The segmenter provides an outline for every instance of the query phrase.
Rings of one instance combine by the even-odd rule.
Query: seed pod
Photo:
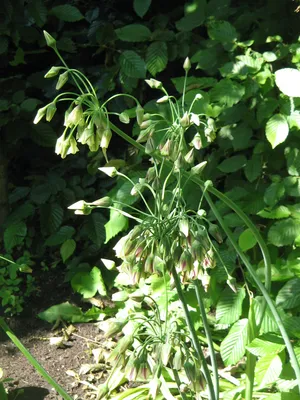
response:
[[[57,109],[55,103],[54,104],[53,102],[49,104],[47,108],[46,115],[46,121],[50,122],[52,119]]]
[[[143,123],[144,110],[139,103],[136,108],[136,116],[138,125],[141,125],[142,121]]]
[[[223,239],[220,231],[218,225],[210,223],[209,222],[209,226],[208,231],[210,235],[214,237],[214,238],[219,244],[223,243]]]
[[[65,73],[60,74],[56,85],[56,90],[58,90],[62,88],[68,80],[68,71],[63,72]]]

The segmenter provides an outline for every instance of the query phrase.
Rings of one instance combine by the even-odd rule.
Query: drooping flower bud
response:
[[[214,237],[214,238],[219,244],[223,243],[223,239],[219,228],[218,225],[210,223],[209,222],[209,226],[208,231],[210,235]]]
[[[68,80],[68,71],[63,72],[65,73],[60,74],[56,85],[56,90],[58,90],[62,88]]]
[[[194,160],[194,149],[192,148],[185,156],[184,158],[187,163],[189,164],[193,164]]]
[[[110,129],[111,128],[106,128],[102,133],[102,135],[100,143],[100,147],[103,149],[107,149],[109,145],[110,141],[112,137],[112,133]]]
[[[52,66],[50,70],[44,75],[44,78],[51,78],[56,76],[62,68],[63,67],[60,67]]]
[[[147,172],[146,177],[146,181],[149,183],[155,178],[156,174],[156,172],[155,167],[150,167]]]
[[[204,169],[207,164],[207,161],[204,161],[202,162],[191,168],[190,174],[191,173],[193,175],[201,175]]]
[[[114,177],[116,176],[118,172],[116,168],[114,167],[102,167],[98,168],[100,171],[104,173],[110,177]]]
[[[170,97],[167,95],[166,95],[162,97],[157,100],[156,103],[160,104],[165,103],[169,100]]]
[[[209,287],[211,276],[210,278],[210,274],[209,276],[205,270],[201,278],[202,285],[204,289],[205,292],[207,292]]]
[[[143,130],[149,127],[151,127],[149,126],[153,123],[152,122],[149,118],[148,120],[143,121],[140,126],[141,130]]]
[[[147,141],[149,137],[151,137],[154,132],[154,128],[153,126],[149,126],[149,127],[140,131],[139,135],[136,140],[138,143],[142,143]]]
[[[188,112],[185,112],[183,116],[180,120],[180,124],[183,128],[187,128],[190,124],[190,120]]]
[[[67,122],[67,126],[73,126],[77,125],[82,121],[83,117],[83,113],[81,105],[77,105],[71,112],[68,116],[67,119],[66,124]]]
[[[112,200],[109,196],[105,196],[105,197],[99,199],[91,203],[89,203],[90,205],[95,206],[102,208],[106,208],[112,205]]]
[[[77,143],[74,137],[72,136],[70,137],[69,138],[69,148],[67,154],[76,154],[79,150],[77,146]]]
[[[83,200],[81,200],[69,206],[68,209],[73,210],[75,210],[75,214],[80,215],[87,215],[91,213],[91,209],[87,203]]]
[[[204,269],[210,268],[211,269],[215,268],[216,264],[216,261],[213,250],[211,249],[209,249],[206,253],[202,262],[202,265]]]
[[[162,82],[159,81],[155,79],[151,78],[149,80],[145,80],[145,82],[151,87],[149,88],[158,89],[162,88]]]
[[[47,108],[46,115],[46,121],[49,122],[51,121],[57,109],[55,103],[54,104],[53,102],[49,104]]]
[[[43,107],[38,110],[33,122],[35,124],[36,124],[45,116],[47,109],[48,105],[44,107]]]
[[[54,49],[56,49],[56,41],[48,32],[44,30],[45,31],[43,31],[46,42],[48,46]]]
[[[129,116],[125,110],[124,112],[123,112],[119,114],[119,118],[120,122],[127,124],[130,123],[130,119]]]
[[[191,63],[189,57],[186,57],[186,58],[183,65],[184,70],[187,72],[189,71],[191,67]]]
[[[171,151],[172,144],[172,140],[168,139],[161,149],[160,152],[162,156],[169,156]]]
[[[188,237],[189,233],[189,226],[188,219],[184,218],[180,220],[178,226],[179,224],[179,231],[184,234],[185,237]]]
[[[149,137],[146,143],[145,148],[145,152],[146,154],[150,154],[154,152],[155,150],[155,145],[154,141],[152,137]]]
[[[94,127],[93,123],[89,122],[88,126],[78,126],[78,130],[77,133],[76,138],[79,143],[84,144],[88,143],[88,141],[94,134]]]
[[[143,231],[144,230],[142,225],[137,225],[130,231],[129,236],[130,240],[134,240],[134,239],[138,238]]]
[[[194,137],[191,143],[194,147],[196,150],[200,150],[202,147],[202,141],[201,136],[197,133]]]
[[[141,125],[143,121],[144,111],[144,110],[139,103],[136,108],[136,116],[138,125]]]
[[[182,271],[188,270],[186,271],[188,271],[191,269],[192,265],[192,258],[191,254],[188,250],[184,250],[181,255],[179,261],[179,265]]]

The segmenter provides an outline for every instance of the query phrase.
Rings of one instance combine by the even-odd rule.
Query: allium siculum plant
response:
[[[69,102],[69,107],[65,113],[64,132],[57,142],[55,151],[63,158],[78,151],[77,143],[86,144],[93,153],[101,148],[107,163],[100,170],[109,176],[127,180],[132,184],[131,196],[138,196],[143,207],[139,209],[107,197],[88,203],[82,200],[69,207],[77,214],[87,215],[95,208],[103,208],[114,209],[136,222],[134,228],[118,242],[115,248],[117,257],[122,260],[119,271],[126,274],[132,285],[136,285],[142,280],[154,274],[165,276],[169,274],[181,300],[194,351],[194,356],[202,372],[196,379],[202,379],[199,391],[204,390],[202,376],[206,382],[206,396],[210,399],[215,400],[219,398],[219,384],[217,363],[202,297],[203,290],[208,291],[211,274],[217,263],[223,267],[227,276],[227,283],[233,291],[237,290],[236,279],[229,274],[217,248],[225,235],[263,295],[265,302],[261,308],[258,320],[253,322],[253,311],[250,306],[249,324],[256,325],[251,327],[250,340],[253,340],[259,331],[266,305],[270,307],[286,345],[300,388],[300,372],[295,355],[281,320],[268,293],[270,289],[270,259],[266,245],[255,226],[237,205],[213,187],[212,181],[204,181],[200,178],[207,161],[201,159],[200,149],[209,145],[216,138],[214,120],[193,111],[201,97],[199,93],[189,104],[185,101],[186,89],[186,79],[184,83],[183,94],[179,100],[169,94],[160,81],[153,79],[145,80],[148,85],[162,94],[156,102],[158,110],[146,113],[136,98],[128,94],[117,94],[103,102],[99,100],[93,86],[81,72],[68,67],[57,50],[55,39],[45,31],[46,43],[54,50],[62,62],[62,67],[52,67],[45,76],[47,78],[58,77],[56,88],[61,89],[71,77],[80,92],[67,92],[59,94],[52,102],[38,111],[34,123],[38,123],[44,116],[48,122],[53,118],[58,102]],[[210,194],[214,195],[237,213],[256,238],[261,249],[265,265],[265,286],[261,283],[248,259],[237,245],[232,234],[213,203]],[[120,136],[143,153],[149,156],[151,164],[145,177],[134,182],[120,170],[114,160],[108,160],[107,151],[113,132]],[[190,284],[194,285],[210,353],[211,367],[207,365],[200,343],[191,319],[182,288]],[[133,111],[118,113],[109,111],[109,102],[119,96],[129,97],[136,104],[134,115],[140,130],[136,140],[126,134],[113,124],[110,119],[116,115],[122,123],[128,124]],[[189,209],[183,195],[186,185],[191,182],[203,190],[197,209]],[[255,358],[248,353],[246,371],[245,399],[252,399],[254,379]],[[203,199],[214,214],[222,230],[206,218],[207,213],[203,208]],[[188,58],[183,65],[186,78],[191,66]],[[150,366],[151,373],[159,379],[159,373]],[[186,397],[178,385],[182,399]]]

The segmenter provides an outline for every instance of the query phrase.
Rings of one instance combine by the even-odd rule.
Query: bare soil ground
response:
[[[42,287],[38,296],[33,296],[26,305],[24,312],[19,316],[5,319],[7,323],[21,341],[51,376],[75,399],[82,400],[86,398],[86,392],[83,385],[77,382],[74,378],[65,373],[68,369],[77,372],[81,364],[93,363],[88,339],[93,340],[100,333],[93,323],[74,325],[77,329],[76,334],[82,337],[72,335],[64,348],[58,348],[49,344],[49,338],[54,336],[52,325],[37,318],[38,313],[53,305],[66,301],[74,302],[72,296],[69,283],[61,283],[64,277],[54,274]],[[2,330],[0,336],[0,367],[5,371],[5,377],[13,378],[11,382],[5,384],[9,391],[9,400],[60,400],[61,398],[51,387],[36,371],[10,340]]]

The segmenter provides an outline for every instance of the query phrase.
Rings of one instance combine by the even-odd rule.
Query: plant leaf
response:
[[[283,366],[281,358],[277,355],[272,354],[268,354],[260,359],[257,363],[255,370],[255,374],[259,387],[262,388],[271,383],[275,382],[278,378],[282,370],[282,366]]]
[[[248,338],[248,319],[241,319],[235,323],[230,330],[228,334],[222,342],[221,345],[221,356],[225,365],[227,366],[236,364],[243,356],[245,352],[245,348]]]
[[[268,241],[272,244],[278,247],[292,245],[297,237],[300,235],[300,226],[299,221],[291,218],[288,218],[281,221],[274,223],[271,227],[268,233]]]
[[[106,294],[106,289],[103,280],[101,272],[97,267],[93,267],[93,268],[90,272],[86,271],[81,271],[74,275],[71,281],[71,284],[74,291],[79,293],[85,298],[90,298],[94,296],[98,291],[100,295],[105,296]]]
[[[253,354],[258,357],[263,357],[272,354],[273,356],[278,354],[285,349],[285,345],[283,339],[280,337],[273,334],[265,334],[257,338],[255,338],[250,344],[246,346],[247,350],[251,352]]]
[[[243,155],[235,155],[237,156],[233,156],[223,161],[218,165],[218,169],[223,172],[226,173],[230,173],[235,172],[240,169],[244,166],[246,165],[247,161],[246,157]]]
[[[257,241],[257,240],[253,234],[251,229],[246,229],[246,230],[242,232],[242,233],[239,237],[238,243],[241,248],[242,251],[246,251],[252,248],[256,245]]]
[[[104,226],[106,222],[106,220],[100,212],[95,212],[94,210],[94,212],[86,217],[86,222],[84,226],[84,227],[89,238],[89,239],[93,241],[93,243],[100,247],[103,243],[105,239],[105,231]]]
[[[242,311],[242,307],[243,301],[245,297],[245,289],[240,287],[237,293],[233,292],[229,287],[226,287],[222,293],[216,307],[216,318],[219,324],[231,324],[237,321],[241,315]]]
[[[150,7],[151,3],[152,0],[134,0],[133,5],[134,10],[139,17],[143,18],[145,14],[146,14]]]
[[[60,5],[52,8],[50,12],[50,14],[54,15],[55,16],[59,19],[66,22],[75,22],[84,19],[84,17],[81,13],[77,7],[67,4],[63,4],[65,5]]]
[[[300,305],[300,279],[298,278],[294,278],[296,279],[289,280],[281,289],[278,293],[277,297],[276,298],[276,305],[281,307],[284,309],[289,309],[297,307]]]
[[[135,52],[131,50],[126,50],[121,54],[120,59],[120,64],[122,72],[129,77],[134,78],[141,78],[141,79],[145,78],[146,74],[146,66],[144,60]]]
[[[106,233],[105,244],[119,233],[127,229],[128,227],[128,218],[123,215],[117,211],[115,210],[110,210],[110,217],[109,221],[105,224],[105,231]]]
[[[54,246],[59,245],[63,243],[67,240],[71,238],[75,233],[75,229],[73,227],[69,226],[61,226],[59,230],[47,238],[47,239],[44,244],[46,246]]]
[[[118,38],[123,41],[130,42],[141,42],[149,40],[150,36],[151,36],[151,32],[145,25],[139,24],[129,24],[115,30],[115,32]]]
[[[287,120],[285,116],[281,114],[274,114],[268,121],[266,125],[266,135],[267,139],[270,143],[273,149],[285,141],[287,137],[289,132],[289,128]]]
[[[277,70],[275,73],[275,80],[276,84],[280,90],[281,92],[290,97],[300,97],[300,71],[296,69],[292,68],[282,68],[284,69]]]
[[[62,245],[60,249],[60,253],[63,261],[65,263],[68,258],[73,254],[76,248],[76,242],[72,239],[67,239]]]
[[[267,209],[262,210],[257,213],[260,217],[268,219],[281,219],[289,217],[291,215],[291,211],[285,206],[279,206],[276,208],[271,210]]]
[[[146,65],[149,72],[154,76],[158,73],[162,71],[166,68],[168,60],[168,55],[167,46],[165,42],[156,41],[151,44],[148,48],[146,54]]]
[[[245,87],[229,79],[223,79],[216,84],[210,91],[211,101],[219,103],[228,107],[232,107],[232,106],[240,101],[245,93]]]
[[[27,233],[27,227],[25,223],[23,222],[17,222],[19,223],[9,225],[5,230],[3,240],[4,238],[4,245],[7,252],[9,252],[16,246],[22,243],[23,243]]]

